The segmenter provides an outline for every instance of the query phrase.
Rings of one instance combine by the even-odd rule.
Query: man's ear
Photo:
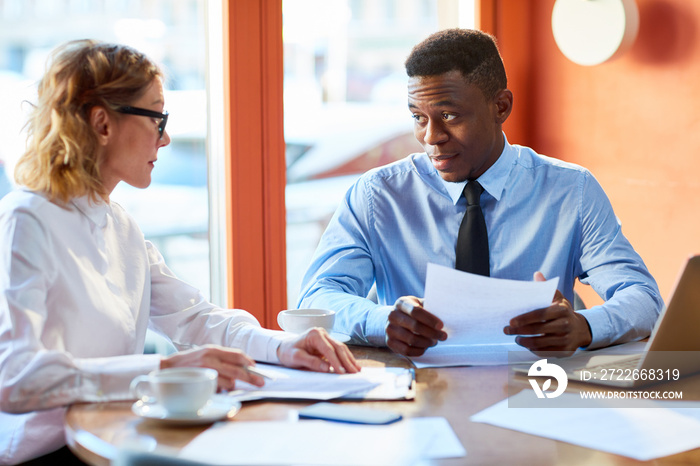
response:
[[[98,138],[98,142],[103,146],[107,144],[113,132],[113,122],[110,115],[104,107],[100,106],[95,106],[90,111],[90,123],[94,130]]]
[[[496,108],[496,119],[497,123],[502,124],[506,121],[510,114],[512,110],[513,104],[513,95],[511,91],[507,89],[502,89],[495,95],[494,101]]]

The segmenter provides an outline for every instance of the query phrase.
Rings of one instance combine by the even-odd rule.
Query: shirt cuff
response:
[[[584,349],[595,349],[609,346],[612,342],[612,336],[610,332],[611,326],[610,318],[607,312],[602,308],[598,306],[587,310],[577,311],[586,318],[591,332],[591,343]]]
[[[392,306],[378,306],[369,313],[366,320],[365,337],[368,343],[374,346],[386,346],[386,326],[388,321],[388,317],[394,307]]]
[[[162,355],[130,355],[100,358],[88,358],[76,360],[76,365],[83,375],[83,385],[88,388],[81,397],[82,401],[95,402],[131,399],[130,385],[135,376],[147,374],[159,368]]]
[[[275,364],[279,364],[280,362],[277,352],[280,345],[284,340],[292,338],[296,336],[277,330],[268,329],[260,327],[251,327],[251,334],[249,337],[248,344],[244,351],[251,357],[257,361]]]

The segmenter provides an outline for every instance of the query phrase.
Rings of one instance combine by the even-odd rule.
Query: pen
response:
[[[276,376],[273,374],[263,370],[257,368],[253,366],[245,366],[244,369],[248,372],[259,376],[271,381],[276,380]],[[191,348],[202,348],[202,346],[198,345],[191,345]]]
[[[246,366],[245,369],[248,373],[254,374],[269,380],[275,380],[276,378],[274,375],[266,371],[260,370],[253,366]]]

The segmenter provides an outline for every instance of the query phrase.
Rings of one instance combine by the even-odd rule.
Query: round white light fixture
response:
[[[639,27],[639,14],[635,0],[556,0],[552,15],[552,27],[555,40],[559,48],[566,57],[575,63],[586,66],[597,65],[617,57],[623,53],[634,43]]]

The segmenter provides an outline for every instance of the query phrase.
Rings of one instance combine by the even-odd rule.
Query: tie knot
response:
[[[476,181],[469,181],[465,187],[463,191],[468,205],[479,205],[480,196],[483,191],[483,187]]]

